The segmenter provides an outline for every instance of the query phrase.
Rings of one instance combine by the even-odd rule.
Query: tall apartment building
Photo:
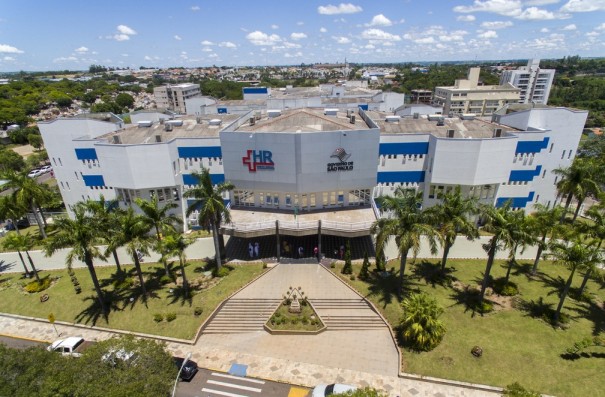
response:
[[[187,114],[186,101],[188,99],[201,96],[200,84],[184,83],[183,84],[171,85],[167,85],[154,88],[154,93],[157,109],[168,109],[183,114]]]
[[[480,68],[470,68],[467,79],[456,80],[454,86],[440,87],[436,87],[433,101],[434,105],[443,106],[443,114],[456,113],[460,114],[471,113],[479,116],[490,115],[506,104],[511,103],[518,103],[520,96],[520,89],[515,87],[509,83],[495,86],[489,86],[479,85],[479,80]]]
[[[527,65],[514,70],[507,70],[503,71],[500,80],[500,85],[508,83],[520,89],[520,96],[519,103],[528,103],[547,104],[555,73],[555,69],[542,69],[539,67],[540,59],[530,59]]]

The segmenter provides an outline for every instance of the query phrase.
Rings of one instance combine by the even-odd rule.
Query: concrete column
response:
[[[279,263],[280,259],[280,243],[279,224],[279,220],[277,220],[275,221],[276,227],[276,254],[277,260]]]
[[[318,253],[320,259],[322,254],[321,237],[321,220],[318,220]]]

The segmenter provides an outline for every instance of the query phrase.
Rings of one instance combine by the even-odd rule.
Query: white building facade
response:
[[[520,94],[519,103],[526,103],[547,104],[550,92],[554,79],[555,73],[555,69],[542,69],[539,67],[540,59],[529,59],[527,66],[521,67],[516,70],[507,70],[503,71],[500,80],[501,85],[508,83],[520,89]]]
[[[166,85],[154,88],[154,95],[156,103],[156,107],[159,109],[168,109],[183,114],[187,114],[186,100],[189,99],[201,96],[200,84],[184,83],[182,84],[170,85]]]

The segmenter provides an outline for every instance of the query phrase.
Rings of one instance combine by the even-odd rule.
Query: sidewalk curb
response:
[[[51,341],[32,338],[20,336],[9,334],[0,333],[0,336],[5,337],[16,339],[19,339],[29,341],[46,344],[47,343],[51,343]]]

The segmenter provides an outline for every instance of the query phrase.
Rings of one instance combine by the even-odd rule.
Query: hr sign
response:
[[[248,149],[246,157],[242,157],[242,163],[248,167],[249,172],[255,172],[258,170],[274,170],[274,163],[272,160],[272,152],[264,150],[252,150]]]

